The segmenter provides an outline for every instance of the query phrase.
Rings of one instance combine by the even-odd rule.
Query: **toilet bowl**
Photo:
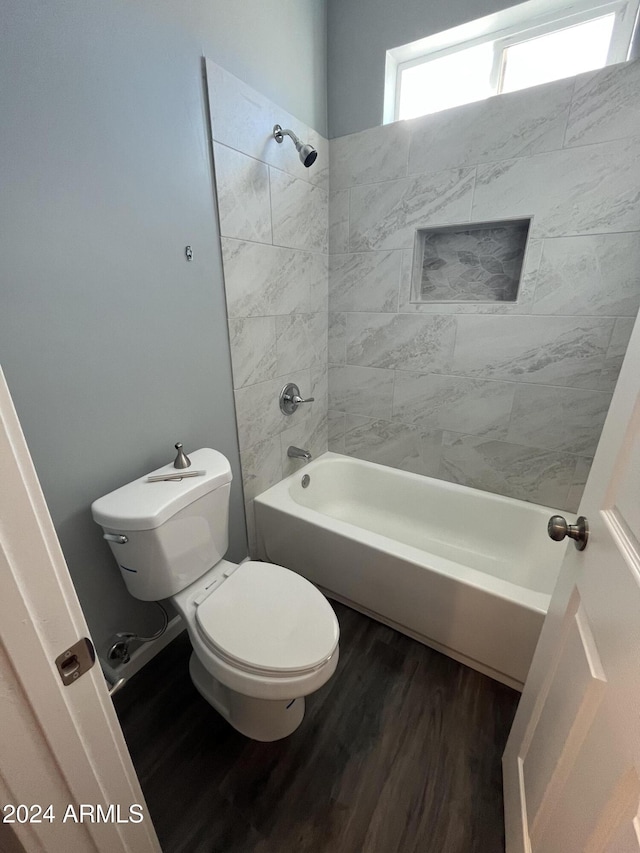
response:
[[[189,666],[192,681],[203,697],[237,730],[254,740],[271,741],[291,734],[303,719],[306,696],[323,686],[334,672],[338,661],[339,625],[327,600],[310,582],[284,567],[250,560],[236,564],[223,559],[228,543],[228,507],[231,473],[228,461],[217,451],[205,448],[190,455],[193,463],[203,474],[176,481],[176,470],[169,464],[93,502],[93,519],[101,525],[131,594],[143,600],[170,599],[186,624],[193,650]],[[172,480],[149,481],[166,473]]]
[[[323,686],[334,672],[338,661],[339,628],[334,612],[325,597],[310,583],[300,576],[280,566],[253,561],[236,564],[223,560],[195,583],[171,598],[187,626],[193,650],[190,666],[191,677],[200,694],[239,731],[256,740],[270,741],[287,736],[301,723],[305,708],[304,697]]]

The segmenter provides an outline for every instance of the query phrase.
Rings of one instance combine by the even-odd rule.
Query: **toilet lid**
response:
[[[283,676],[301,674],[320,666],[332,656],[338,644],[339,626],[332,608],[324,596],[308,581],[299,575],[280,566],[249,560],[241,565],[196,609],[196,619],[203,637],[218,655],[244,670]]]

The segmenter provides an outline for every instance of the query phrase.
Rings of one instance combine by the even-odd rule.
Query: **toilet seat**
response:
[[[196,608],[196,623],[201,637],[208,647],[228,664],[256,675],[288,677],[307,674],[323,666],[332,657],[338,646],[339,628],[335,614],[325,597],[305,578],[278,565],[249,561],[242,564]]]

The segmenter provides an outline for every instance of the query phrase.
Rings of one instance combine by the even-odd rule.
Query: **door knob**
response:
[[[574,544],[577,550],[581,551],[585,549],[587,545],[589,536],[589,528],[587,520],[583,515],[579,517],[575,525],[570,525],[563,516],[555,515],[549,519],[547,530],[550,538],[555,541],[561,541],[567,536],[574,540]]]

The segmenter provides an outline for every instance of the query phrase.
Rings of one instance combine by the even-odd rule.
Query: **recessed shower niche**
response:
[[[527,218],[416,229],[412,282],[412,302],[516,302],[531,219]]]

